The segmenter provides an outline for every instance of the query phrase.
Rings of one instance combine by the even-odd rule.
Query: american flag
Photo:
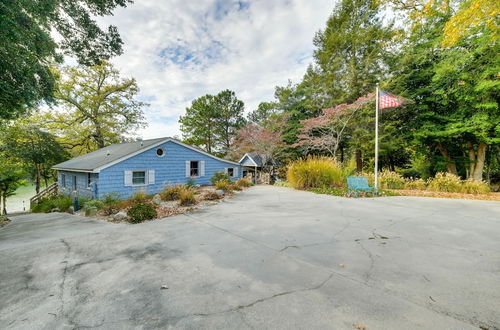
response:
[[[401,106],[405,101],[405,99],[391,94],[383,91],[380,91],[379,98],[379,109],[381,109],[397,107]]]

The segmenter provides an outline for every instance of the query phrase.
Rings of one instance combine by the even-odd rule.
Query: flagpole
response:
[[[376,102],[375,111],[376,109],[375,118],[375,166],[374,187],[376,189],[378,189],[378,127],[379,107],[379,86],[377,82],[376,89]]]

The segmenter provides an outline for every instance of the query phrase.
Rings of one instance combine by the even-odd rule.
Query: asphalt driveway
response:
[[[346,199],[268,186],[257,186],[217,205],[187,214],[137,225],[119,225],[63,214],[26,215],[14,217],[12,222],[0,230],[0,329],[70,329],[89,328],[112,329],[266,329],[393,329],[500,329],[500,203],[493,202],[401,197]]]

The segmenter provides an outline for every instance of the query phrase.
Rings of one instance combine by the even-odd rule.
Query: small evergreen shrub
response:
[[[220,181],[226,181],[230,182],[231,180],[230,176],[226,173],[222,172],[216,172],[211,178],[210,180],[213,185],[215,185]]]
[[[462,180],[457,176],[453,174],[449,173],[437,173],[435,177],[429,180],[427,189],[432,191],[447,192],[462,192]]]
[[[385,170],[380,173],[379,174],[379,188],[386,189],[400,189],[404,188],[405,184],[405,181],[403,177],[397,173],[387,170]]]
[[[241,178],[236,181],[236,185],[240,187],[249,187],[253,185],[252,181],[246,178]]]
[[[128,210],[127,214],[129,217],[129,222],[132,223],[139,223],[144,221],[153,219],[157,217],[157,212],[154,206],[148,203],[139,203],[134,205]]]
[[[176,186],[172,186],[167,188],[163,191],[160,193],[161,199],[165,201],[170,201],[177,200],[180,198],[180,194],[183,190],[187,189],[183,186],[180,185]]]
[[[193,191],[189,189],[184,189],[184,190],[180,192],[179,201],[180,199],[180,205],[185,206],[187,206],[195,204],[197,202]]]
[[[195,187],[196,183],[196,182],[193,178],[189,178],[186,183],[186,186],[190,188]]]
[[[293,188],[300,189],[320,188],[337,187],[341,187],[345,186],[346,180],[345,174],[338,162],[332,158],[324,157],[309,157],[306,159],[302,159],[292,162],[289,166],[287,172],[287,180]]]
[[[230,181],[221,180],[217,182],[216,182],[215,186],[217,190],[223,190],[225,192],[230,192],[231,190],[231,185]]]

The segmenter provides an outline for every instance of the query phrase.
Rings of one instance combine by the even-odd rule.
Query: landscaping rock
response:
[[[113,219],[117,221],[121,221],[127,219],[127,214],[123,211],[121,211],[119,212],[113,216]]]
[[[95,207],[90,207],[85,209],[85,216],[92,216],[96,215],[97,211],[97,208]]]
[[[225,194],[223,190],[217,190],[214,192],[220,196],[223,196]]]
[[[56,207],[57,208],[54,208],[50,211],[53,212],[60,212],[60,209]]]
[[[161,196],[159,194],[155,194],[152,199],[152,202],[157,205],[161,204]]]
[[[74,214],[74,207],[72,206],[70,206],[67,211],[67,213]]]

